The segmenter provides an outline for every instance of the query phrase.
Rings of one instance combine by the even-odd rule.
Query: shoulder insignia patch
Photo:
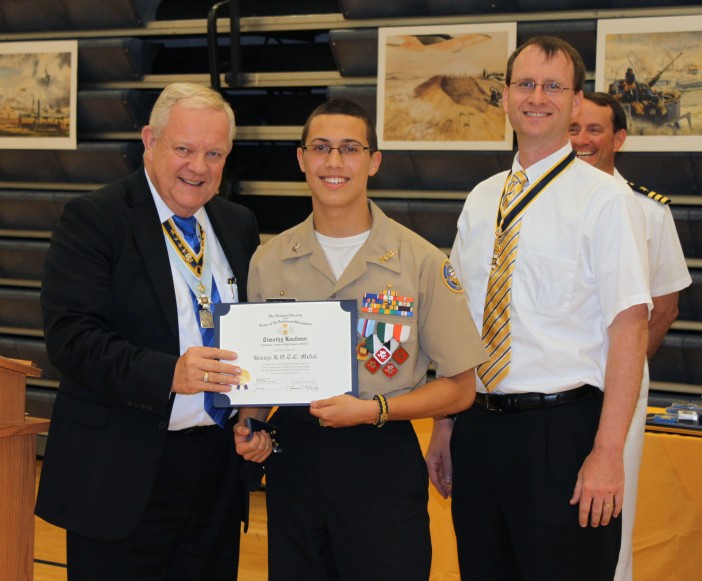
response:
[[[459,293],[463,293],[463,287],[460,281],[456,275],[455,271],[448,259],[445,259],[442,264],[441,267],[442,272],[441,273],[443,280],[446,285],[452,292]]]
[[[649,198],[662,204],[667,205],[671,203],[671,200],[667,197],[657,193],[649,189],[644,186],[641,186],[629,181],[627,181],[628,186],[635,192],[639,194],[644,195]]]

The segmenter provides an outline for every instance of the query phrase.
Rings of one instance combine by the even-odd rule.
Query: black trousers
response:
[[[225,429],[215,426],[188,433],[176,432],[168,433],[152,494],[140,522],[128,538],[115,542],[100,541],[67,532],[68,581],[236,581],[238,568],[240,525],[245,507],[244,493],[238,479],[240,459],[234,451],[231,421]]]
[[[578,520],[578,506],[569,505],[580,466],[592,449],[602,406],[602,394],[549,408],[511,412],[490,412],[475,406],[458,416],[452,433],[453,489],[452,511],[457,540],[461,578],[466,581],[611,581],[617,564],[621,533],[621,518],[615,519],[607,526],[580,528]]]
[[[427,471],[416,436],[410,422],[389,422],[382,428],[366,425],[347,428],[322,428],[306,408],[281,408],[270,421],[278,426],[284,451],[270,459],[266,479],[269,551],[269,581],[276,581],[376,581],[426,581],[429,577],[431,550],[428,511],[428,482]]]

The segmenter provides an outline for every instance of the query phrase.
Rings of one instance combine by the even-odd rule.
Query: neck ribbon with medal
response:
[[[501,204],[498,205],[493,254],[490,265],[492,271],[499,266],[499,258],[506,235],[512,225],[520,218],[541,192],[567,168],[571,165],[576,156],[575,151],[571,151],[545,174],[531,187],[521,192],[504,215]],[[501,200],[512,176],[512,172],[510,172],[504,184]]]
[[[173,219],[168,219],[162,226],[171,244],[167,245],[169,253],[175,258],[174,262],[196,298],[197,302],[200,307],[199,313],[199,324],[202,329],[214,329],[214,320],[211,308],[212,302],[212,266],[211,255],[205,252],[206,242],[206,235],[204,230],[198,225],[200,233],[200,250],[196,255],[194,251],[184,239],[176,228]]]

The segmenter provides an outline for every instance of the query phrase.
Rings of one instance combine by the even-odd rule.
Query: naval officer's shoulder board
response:
[[[630,181],[626,181],[628,185],[635,193],[643,195],[647,197],[664,205],[667,205],[671,203],[671,200],[667,197],[656,192],[644,186],[636,184]]]

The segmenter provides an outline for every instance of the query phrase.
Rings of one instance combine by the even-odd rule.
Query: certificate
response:
[[[232,385],[232,391],[215,395],[215,406],[220,407],[294,405],[307,405],[312,401],[346,393],[358,394],[358,380],[355,352],[356,300],[328,301],[215,304],[215,327],[217,346],[237,352],[238,358],[230,362],[242,368],[240,383]]]

